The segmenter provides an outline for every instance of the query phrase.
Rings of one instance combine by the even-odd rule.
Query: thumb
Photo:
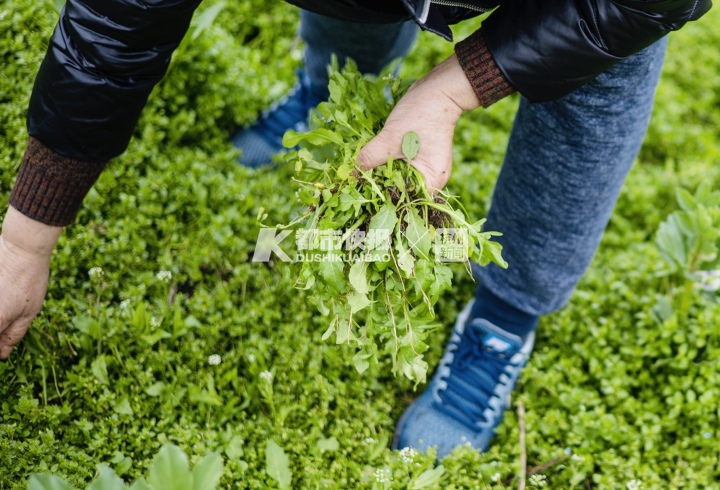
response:
[[[391,156],[395,159],[403,159],[400,143],[401,138],[384,129],[362,148],[358,155],[357,160],[363,170],[368,170],[387,163],[389,157]]]

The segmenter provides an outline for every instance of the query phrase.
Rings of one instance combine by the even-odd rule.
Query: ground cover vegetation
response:
[[[89,195],[76,224],[66,230],[55,252],[46,306],[9,362],[0,363],[0,489],[64,487],[85,488],[98,476],[94,488],[158,488],[172,475],[186,475],[175,488],[214,488],[256,488],[515,488],[520,482],[522,453],[527,458],[527,487],[558,488],[718,488],[719,484],[720,308],[715,277],[718,212],[720,91],[717,12],[673,35],[651,127],[641,154],[626,184],[599,251],[567,308],[542,320],[535,352],[514,396],[525,410],[510,409],[488,454],[461,448],[435,466],[434,455],[387,449],[396,418],[415,395],[412,379],[393,375],[391,356],[381,356],[360,374],[353,364],[356,348],[322,340],[329,321],[312,306],[313,290],[296,289],[297,270],[279,261],[251,263],[261,207],[267,223],[289,223],[308,208],[299,197],[293,164],[253,171],[238,167],[226,137],[235,125],[246,123],[291,86],[302,48],[295,38],[297,12],[280,1],[207,2],[172,63],[168,77],[154,90],[127,153],[113,161]],[[58,15],[54,3],[7,0],[0,5],[0,206],[5,206],[26,140],[24,117],[33,78]],[[465,115],[458,126],[449,193],[458,197],[474,221],[485,215],[518,99],[514,96],[486,110]],[[457,266],[451,290],[440,296],[434,309],[441,327],[427,335],[424,357],[431,372],[438,361],[457,310],[473,295],[473,281]],[[452,46],[425,33],[401,73],[419,75],[451,53]],[[470,22],[455,31],[462,38],[478,25]]]

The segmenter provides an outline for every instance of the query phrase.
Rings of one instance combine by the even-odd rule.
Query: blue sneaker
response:
[[[245,166],[255,168],[271,162],[273,155],[287,151],[282,144],[282,137],[287,130],[306,131],[309,111],[317,106],[323,100],[311,93],[309,78],[305,72],[298,71],[298,82],[288,95],[274,104],[250,127],[238,129],[232,136],[231,140],[234,146],[243,151],[238,162]]]
[[[431,382],[425,392],[405,410],[396,427],[393,443],[393,449],[412,447],[423,450],[436,445],[438,460],[460,445],[469,445],[481,451],[486,451],[497,427],[510,403],[510,395],[522,370],[532,351],[535,335],[533,331],[524,340],[499,328],[486,320],[478,318],[467,321],[473,304],[472,300],[459,315],[446,351]]]

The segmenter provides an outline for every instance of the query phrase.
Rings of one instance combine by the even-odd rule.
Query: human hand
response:
[[[452,168],[452,143],[455,126],[462,112],[479,107],[480,102],[454,54],[430,71],[426,76],[414,83],[392,111],[381,132],[360,151],[358,160],[365,169],[374,168],[387,162],[389,155],[396,159],[403,159],[402,148],[402,139],[406,132],[413,131],[418,134],[420,143],[418,155],[411,162],[425,177],[426,185],[431,192],[444,187],[450,176]]]
[[[35,316],[39,313],[46,293],[49,275],[50,256],[62,229],[42,224],[27,217],[10,207],[3,223],[0,238],[0,359],[7,359],[15,345],[23,338]]]

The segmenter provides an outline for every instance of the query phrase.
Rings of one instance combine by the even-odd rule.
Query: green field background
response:
[[[234,127],[249,122],[291,87],[303,48],[296,38],[297,10],[279,1],[228,1],[216,19],[178,49],[166,79],[154,90],[127,152],[113,161],[90,193],[75,225],[66,229],[54,255],[46,306],[8,362],[0,363],[0,490],[25,488],[32,472],[52,472],[81,489],[95,476],[97,463],[106,463],[128,482],[144,474],[154,455],[166,441],[180,445],[194,463],[210,451],[219,451],[225,462],[222,488],[273,488],[276,483],[266,472],[267,441],[274,440],[289,458],[293,488],[412,488],[417,476],[434,465],[434,455],[417,455],[409,463],[387,447],[398,415],[417,394],[407,380],[392,378],[389,361],[360,375],[351,366],[352,349],[320,340],[327,322],[307,304],[313,292],[293,289],[293,269],[285,264],[254,264],[249,261],[259,226],[255,218],[262,206],[271,222],[284,222],[301,210],[291,169],[281,164],[255,171],[239,167],[226,137]],[[570,454],[563,462],[541,470],[547,488],[625,489],[634,479],[643,488],[720,488],[720,303],[717,296],[696,297],[687,321],[654,322],[649,312],[668,285],[658,276],[664,267],[653,240],[658,226],[675,207],[675,187],[720,182],[720,15],[716,10],[672,36],[649,135],[621,196],[600,249],[568,307],[541,320],[535,352],[520,381],[515,399],[524,402],[528,466],[532,468]],[[58,15],[51,1],[3,0],[0,6],[0,207],[4,210],[26,143],[25,114],[32,83]],[[464,115],[456,132],[453,175],[449,186],[476,220],[485,215],[519,98],[513,95],[489,108]],[[437,488],[517,488],[520,450],[517,412],[513,406],[499,428],[496,442],[486,455],[462,448],[442,461],[446,473]],[[440,302],[439,319],[446,326],[430,339],[429,365],[436,365],[457,310],[473,295],[473,281],[458,267],[453,291]],[[452,52],[452,45],[424,32],[402,70],[402,76],[416,79]],[[272,396],[260,391],[261,371],[273,372]],[[455,31],[459,40],[477,28],[480,21],[469,21]],[[393,477],[389,483],[377,482],[377,469]],[[99,266],[105,275],[92,280],[88,271]],[[169,283],[157,278],[160,270],[173,273]],[[214,353],[223,359],[218,366],[207,361]]]

